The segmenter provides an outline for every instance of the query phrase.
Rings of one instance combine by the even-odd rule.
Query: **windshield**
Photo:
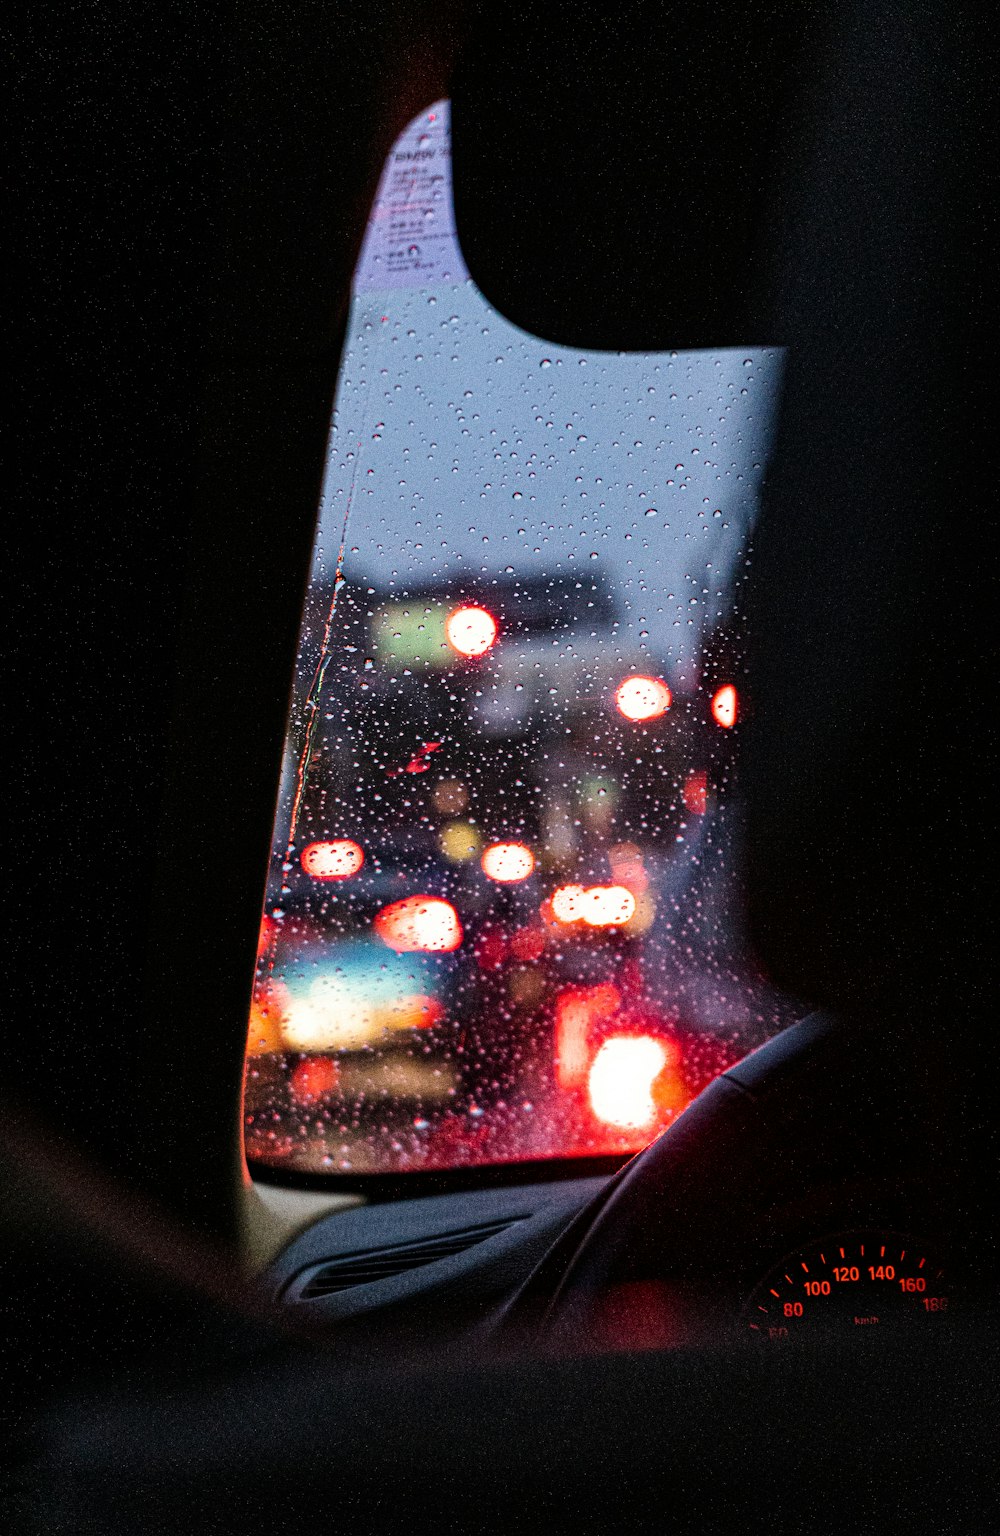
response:
[[[295,681],[248,1043],[244,1139],[251,1164],[310,1173],[378,1174],[626,1153],[645,1145],[719,1071],[790,1021],[788,1006],[757,975],[735,923],[732,776],[743,708],[739,598],[778,384],[778,352],[580,353],[534,339],[492,311],[467,274],[453,233],[447,102],[419,116],[392,149],[373,211],[355,281]]]

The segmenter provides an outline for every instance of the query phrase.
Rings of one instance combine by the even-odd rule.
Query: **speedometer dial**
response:
[[[829,1236],[787,1255],[755,1288],[743,1310],[751,1332],[762,1339],[781,1342],[828,1332],[883,1332],[905,1326],[939,1328],[948,1316],[951,1299],[945,1267],[927,1246],[902,1234],[873,1231],[857,1231]]]

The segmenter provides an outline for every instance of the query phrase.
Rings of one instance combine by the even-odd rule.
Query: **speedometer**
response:
[[[929,1247],[902,1234],[871,1230],[834,1234],[789,1253],[758,1283],[744,1306],[744,1316],[751,1331],[762,1339],[781,1342],[833,1332],[883,1332],[905,1326],[939,1328],[948,1317],[951,1298],[945,1268]]]

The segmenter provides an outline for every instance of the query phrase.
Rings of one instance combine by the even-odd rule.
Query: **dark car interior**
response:
[[[10,682],[16,875],[7,937],[9,1029],[1,1100],[8,1528],[29,1533],[468,1530],[987,1530],[996,1522],[998,1187],[991,830],[995,674],[991,587],[990,94],[984,19],[974,6],[891,3],[455,4],[43,9],[24,20],[12,79],[17,420]],[[415,112],[446,96],[452,101],[455,221],[472,280],[500,315],[550,342],[614,352],[769,343],[786,349],[779,418],[748,579],[745,721],[740,751],[741,908],[760,965],[800,1020],[719,1077],[639,1155],[265,1190],[244,1159],[241,1097],[249,1006],[286,718],[353,272],[385,155]],[[877,1316],[859,1302],[783,1346],[802,1305],[838,1283],[890,1282]]]

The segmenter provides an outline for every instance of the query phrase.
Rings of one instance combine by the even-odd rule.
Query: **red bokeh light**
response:
[[[324,1056],[305,1057],[296,1066],[290,1078],[290,1089],[292,1097],[299,1102],[310,1102],[336,1091],[339,1081],[339,1071],[337,1062],[332,1058]]]
[[[672,697],[670,689],[662,679],[640,675],[628,677],[621,682],[615,692],[615,703],[620,713],[628,720],[638,723],[660,718],[670,708]]]
[[[522,881],[530,876],[535,866],[535,858],[528,846],[515,842],[504,842],[489,845],[484,851],[481,858],[481,867],[488,878],[500,883],[512,883]]]
[[[257,958],[260,959],[264,954],[270,942],[275,926],[274,921],[265,914],[262,918],[258,935],[257,950]]]
[[[683,788],[683,797],[686,808],[691,814],[704,815],[707,809],[707,773],[703,769],[689,773]]]
[[[514,932],[510,940],[510,952],[513,958],[519,961],[529,963],[540,959],[545,949],[546,941],[545,932],[541,928],[527,927]]]
[[[483,970],[492,970],[502,966],[507,954],[507,938],[502,929],[494,927],[486,927],[477,935],[474,946],[474,952],[477,964]]]
[[[616,1015],[621,1003],[621,995],[614,983],[602,983],[592,987],[571,986],[564,989],[557,998],[555,1008],[555,1068],[557,1083],[563,1089],[580,1088],[586,1080],[594,1033]]]
[[[473,658],[484,655],[495,643],[498,633],[498,626],[494,617],[485,609],[476,605],[463,605],[449,613],[445,626],[445,632],[448,643],[457,654],[464,657]]]
[[[463,932],[457,912],[449,901],[428,895],[413,895],[382,908],[374,919],[374,929],[379,938],[389,947],[398,952],[448,952],[457,949],[462,942]]]
[[[738,697],[736,688],[730,683],[719,688],[713,696],[710,706],[711,714],[718,725],[726,729],[732,728],[736,723],[738,712]]]
[[[350,878],[358,872],[364,863],[364,852],[360,845],[351,839],[343,838],[311,843],[302,850],[301,865],[305,873],[318,880],[342,880]]]

